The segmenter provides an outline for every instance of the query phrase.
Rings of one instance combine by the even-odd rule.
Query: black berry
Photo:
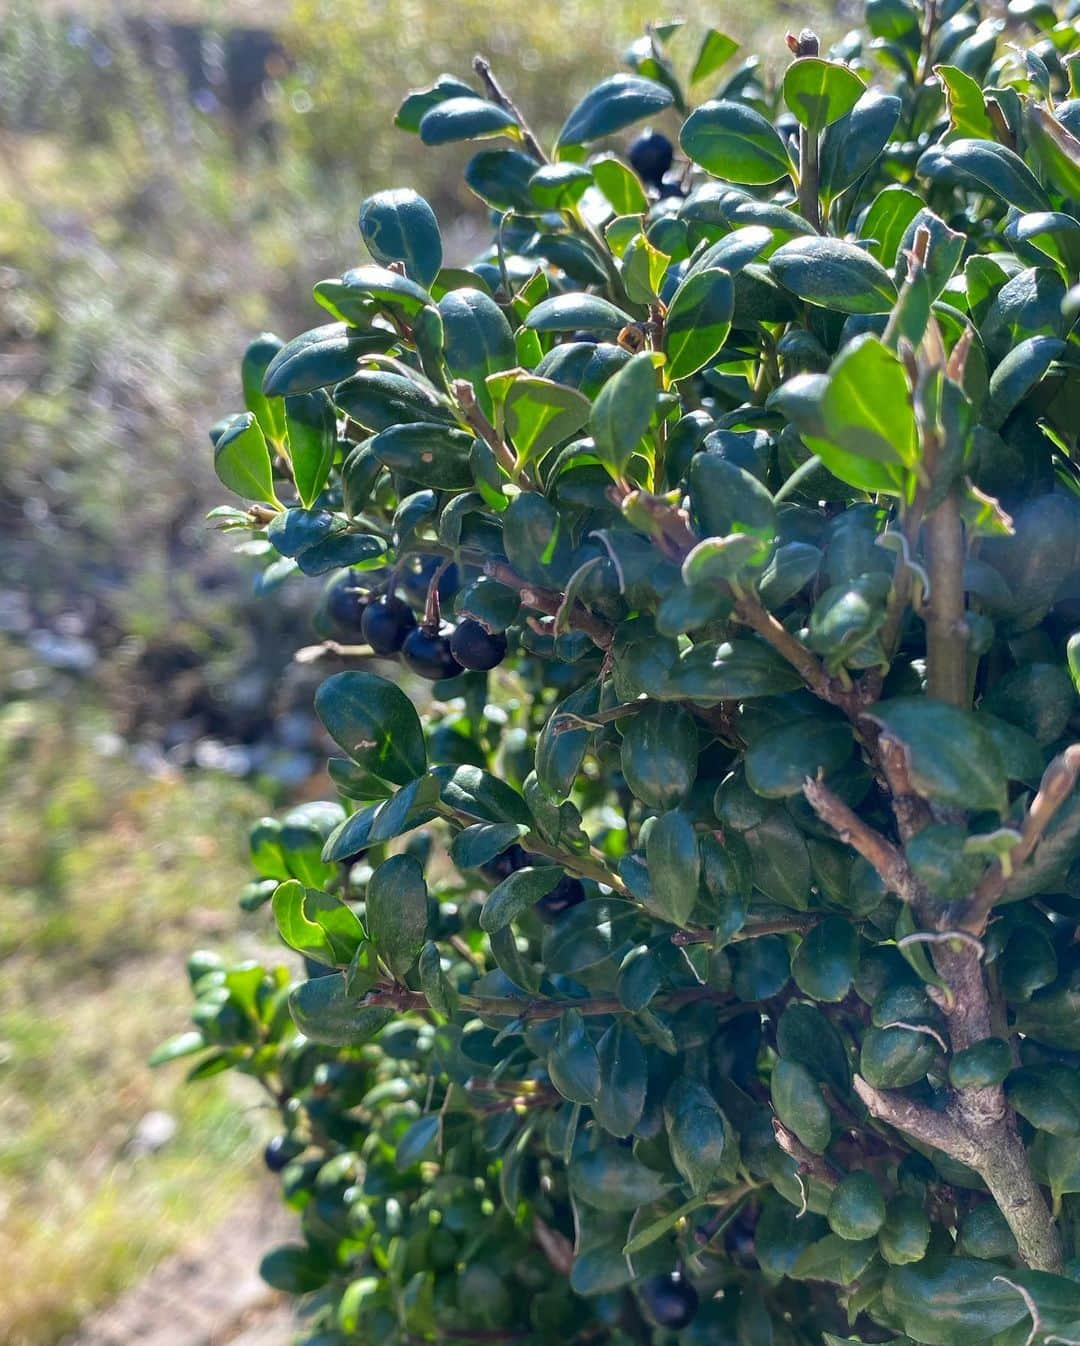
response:
[[[364,639],[378,655],[392,655],[401,649],[408,634],[416,629],[416,619],[408,604],[391,594],[386,594],[370,603],[364,611],[361,628]]]
[[[347,571],[334,582],[326,596],[326,610],[328,615],[337,626],[350,632],[360,632],[363,616],[370,602],[370,592],[357,572]]]
[[[499,664],[507,653],[507,641],[504,633],[489,633],[480,622],[467,617],[459,623],[450,637],[450,648],[454,656],[463,668],[478,671],[487,671]]]
[[[520,845],[515,843],[481,867],[481,872],[489,879],[494,882],[500,882],[515,871],[532,863],[532,858]]]
[[[436,681],[456,676],[463,668],[452,653],[448,634],[431,632],[423,627],[415,627],[406,637],[401,647],[402,662],[413,672],[424,679]]]
[[[584,901],[585,895],[583,886],[579,880],[570,875],[565,875],[552,890],[539,900],[534,909],[542,920],[551,922],[569,909]]]
[[[700,1300],[693,1286],[678,1273],[670,1275],[659,1275],[650,1277],[642,1282],[640,1288],[641,1303],[645,1316],[655,1326],[679,1331],[693,1321]]]
[[[673,147],[671,141],[661,133],[647,129],[631,143],[628,153],[629,162],[635,171],[647,185],[659,188],[673,161]]]
[[[264,1149],[263,1158],[267,1169],[274,1173],[281,1172],[295,1156],[297,1152],[296,1145],[284,1136],[278,1135],[270,1140]]]

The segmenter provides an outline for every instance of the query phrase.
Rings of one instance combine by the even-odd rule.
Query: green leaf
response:
[[[245,499],[259,501],[280,508],[274,489],[270,452],[262,430],[253,413],[247,412],[233,418],[218,439],[214,449],[214,465],[216,473],[224,485]]]
[[[476,93],[469,85],[449,74],[441,74],[432,86],[410,91],[400,106],[393,122],[398,128],[416,134],[419,130],[420,121],[425,113],[438,103],[454,97],[472,97]]]
[[[699,751],[698,731],[691,715],[685,710],[653,702],[645,704],[628,722],[623,731],[621,750],[621,769],[631,792],[649,808],[664,810],[676,807],[686,797],[696,777]]]
[[[793,1002],[785,1008],[777,1023],[777,1046],[781,1055],[805,1066],[816,1079],[829,1084],[842,1097],[849,1092],[851,1084],[851,1070],[843,1040],[835,1028],[818,1007],[800,1002]]]
[[[656,115],[672,104],[673,98],[671,91],[655,81],[628,74],[616,74],[591,89],[570,113],[559,134],[556,149],[581,145],[624,129],[636,122]]]
[[[903,1088],[916,1083],[924,1078],[938,1051],[934,1038],[927,1034],[897,1027],[869,1028],[863,1036],[859,1066],[860,1072],[872,1087],[890,1089]]]
[[[704,36],[689,79],[693,85],[716,73],[739,48],[739,42],[715,29],[708,28]]]
[[[917,1263],[890,1268],[885,1280],[883,1296],[884,1308],[910,1338],[927,1346],[978,1346],[1028,1318],[1028,1310],[1021,1295],[1002,1278],[1000,1266],[979,1260],[933,1254]],[[1007,1278],[1023,1284],[1033,1273],[1009,1272]]]
[[[809,56],[796,59],[787,67],[783,81],[783,96],[788,107],[799,123],[808,129],[811,135],[819,135],[824,128],[849,113],[865,90],[865,84],[850,68],[838,62]]]
[[[707,1198],[703,1196],[694,1196],[680,1206],[649,1222],[638,1228],[622,1249],[623,1254],[628,1257],[640,1252],[654,1244],[690,1214],[708,1204]]]
[[[884,1259],[891,1265],[905,1265],[920,1261],[924,1256],[931,1237],[931,1225],[920,1202],[910,1195],[900,1194],[887,1203],[885,1221],[878,1234],[879,1248]]]
[[[569,797],[588,747],[591,732],[587,727],[571,728],[565,716],[572,715],[587,717],[596,713],[599,707],[600,688],[598,682],[590,681],[555,706],[539,734],[536,745],[535,766],[539,784],[552,800],[558,802]]]
[[[870,458],[883,463],[913,467],[919,456],[918,435],[911,395],[902,361],[877,336],[866,334],[846,345],[830,368],[827,385],[820,403],[820,412],[826,437],[845,452]]]
[[[450,847],[450,857],[459,869],[480,868],[527,835],[528,828],[516,823],[477,823],[465,828],[454,837]]]
[[[154,1068],[197,1053],[205,1049],[208,1045],[202,1033],[197,1030],[190,1030],[173,1036],[155,1048],[148,1059],[148,1065]]]
[[[382,308],[393,314],[399,314],[412,319],[433,302],[426,288],[404,275],[381,266],[365,265],[346,271],[342,277],[325,280],[316,284],[313,293],[316,300],[342,321],[353,322],[358,326],[366,326],[373,308]]]
[[[255,417],[267,441],[277,447],[283,446],[285,433],[283,406],[276,396],[264,387],[266,373],[283,348],[283,341],[273,333],[264,332],[250,342],[245,351],[241,366],[241,381],[245,406]]]
[[[651,354],[644,351],[635,356],[604,385],[593,404],[590,427],[598,456],[616,479],[624,475],[630,459],[647,431],[655,409],[657,392],[656,377]]]
[[[356,371],[357,360],[363,355],[381,353],[390,349],[399,340],[394,333],[383,328],[355,328],[339,321],[317,327],[300,335],[281,348],[268,365],[263,378],[263,392],[274,398],[288,397],[311,392],[343,381]]]
[[[650,827],[645,845],[646,858],[652,894],[652,904],[662,917],[677,926],[686,926],[697,899],[700,870],[700,856],[695,829],[686,814],[678,811],[669,811],[654,820]]]
[[[377,192],[362,203],[359,215],[359,228],[364,241],[375,260],[386,268],[395,262],[403,264],[407,275],[426,289],[430,287],[442,267],[443,251],[441,236],[436,217],[427,201],[410,188]]]
[[[316,714],[330,735],[353,761],[376,776],[403,786],[421,776],[426,769],[427,759],[420,720],[410,700],[396,685],[376,675],[358,671],[346,671],[332,676],[319,687],[315,697]]]
[[[577,1156],[569,1167],[569,1185],[575,1197],[597,1210],[617,1212],[632,1211],[660,1200],[672,1186],[661,1174],[641,1163],[629,1150],[619,1146],[607,1144]]]
[[[689,157],[714,176],[730,182],[765,186],[793,173],[792,166],[782,141],[772,125],[756,110],[743,103],[721,100],[706,103],[694,111],[684,124],[680,136],[681,146]]]
[[[593,165],[588,168],[574,163],[557,163],[545,165],[536,171],[530,181],[530,190],[537,204],[546,210],[565,210],[574,207],[594,180]]]
[[[383,370],[362,370],[334,388],[333,399],[337,407],[372,434],[405,423],[453,424],[453,419],[447,405],[431,388],[415,379]]]
[[[1010,1073],[1005,1082],[1005,1093],[1012,1107],[1038,1130],[1060,1136],[1080,1136],[1080,1077],[1070,1068],[1062,1065],[1051,1064],[1034,1067],[1023,1067]]]
[[[832,1131],[832,1117],[819,1085],[806,1067],[789,1058],[781,1058],[774,1067],[771,1078],[771,1094],[773,1106],[779,1119],[812,1152],[822,1154],[828,1146]]]
[[[665,322],[665,346],[668,376],[672,382],[684,378],[703,368],[719,353],[730,332],[734,293],[731,278],[726,270],[707,269],[693,272],[685,278],[672,297]]]
[[[358,1046],[372,1038],[396,1016],[396,1010],[385,1005],[366,1005],[347,995],[344,978],[339,975],[327,975],[302,982],[289,994],[290,1011],[297,1028],[311,1041],[334,1047]]]
[[[376,868],[368,881],[365,898],[365,911],[369,936],[397,979],[402,980],[424,946],[427,936],[428,903],[427,890],[422,866],[412,855],[391,856]]]
[[[947,135],[956,138],[995,139],[994,129],[987,112],[985,98],[978,82],[969,74],[955,65],[941,64],[934,67],[934,72],[945,89],[950,124]]]
[[[1017,1008],[1015,1028],[1017,1032],[1047,1046],[1068,1051],[1080,1051],[1080,974],[1074,974],[1071,980],[1038,993],[1031,1000]]]
[[[702,1195],[715,1190],[734,1177],[738,1163],[738,1142],[717,1102],[703,1085],[685,1076],[675,1080],[664,1099],[664,1118],[673,1164],[696,1195]]]
[[[379,432],[369,442],[370,450],[384,466],[421,485],[441,490],[462,490],[473,486],[471,452],[476,440],[470,433],[454,427],[423,422],[392,426]]]
[[[589,399],[575,389],[535,375],[521,375],[514,380],[507,393],[504,405],[504,428],[517,453],[519,461],[523,466],[542,456],[548,449],[567,440],[587,423],[591,410]]]
[[[648,209],[648,199],[640,181],[634,171],[613,155],[603,155],[591,161],[590,166],[591,172],[597,186],[612,207],[616,216],[644,215]]]
[[[285,411],[289,450],[297,491],[303,504],[310,508],[322,491],[328,479],[337,443],[336,419],[332,403],[325,392],[320,389],[312,392],[290,396],[285,399]]]
[[[822,138],[820,150],[819,181],[822,196],[828,201],[834,199],[863,176],[878,160],[894,131],[902,109],[901,98],[877,89],[869,89],[862,93],[851,110],[827,127]],[[867,236],[865,226],[862,235]]]
[[[843,1000],[849,991],[858,966],[859,944],[854,926],[846,917],[828,917],[815,926],[802,940],[792,960],[792,976],[802,992],[813,1000],[837,1003]]]
[[[598,1094],[592,1105],[593,1116],[603,1129],[616,1137],[624,1138],[633,1132],[644,1112],[648,1079],[648,1059],[644,1048],[625,1017],[618,1017],[605,1031],[597,1045],[600,1073]]]
[[[306,1246],[291,1246],[287,1245],[273,1249],[262,1258],[259,1268],[259,1273],[264,1282],[273,1289],[295,1296],[309,1294],[325,1285],[331,1274],[331,1268],[325,1257]]]
[[[355,914],[340,898],[315,888],[307,888],[295,879],[279,884],[272,898],[273,914],[281,937],[290,947],[329,966],[347,966],[364,935],[364,930]]]
[[[1052,207],[1038,180],[1020,157],[1013,151],[993,140],[976,138],[962,138],[949,142],[931,146],[918,161],[916,172],[933,180],[973,188],[994,200],[1003,199],[1022,211],[1046,211]]]
[[[686,698],[705,703],[770,695],[795,690],[802,686],[801,678],[783,658],[763,643],[748,639],[739,639],[715,645],[705,642],[693,646],[683,654],[671,674],[664,694],[665,698],[680,700]]]
[[[896,300],[896,289],[891,278],[878,261],[862,249],[842,240],[815,236],[795,239],[783,244],[770,258],[769,267],[781,285],[809,303],[847,314],[875,314],[889,312]]]
[[[833,772],[850,760],[852,745],[851,732],[847,725],[823,717],[814,719],[802,718],[793,723],[778,725],[753,740],[744,759],[747,782],[756,793],[768,798],[782,798],[799,794],[806,779]]]
[[[419,124],[419,135],[424,145],[435,146],[459,141],[479,139],[508,133],[509,128],[517,129],[517,123],[511,114],[498,105],[476,96],[463,95],[439,102],[424,113]]]
[[[828,1222],[833,1233],[847,1241],[860,1241],[875,1237],[883,1226],[886,1216],[885,1200],[873,1176],[860,1170],[845,1175],[833,1191],[827,1214]]]
[[[477,289],[455,289],[443,296],[438,305],[444,328],[446,365],[454,376],[468,380],[472,385],[480,406],[486,416],[492,417],[491,393],[485,381],[490,374],[516,366],[516,349],[512,330],[501,309],[488,295]]]
[[[467,184],[478,197],[494,209],[501,211],[513,211],[527,215],[536,213],[538,209],[532,195],[530,185],[533,175],[542,166],[529,155],[515,149],[483,151],[473,156],[466,167],[464,176]]]
[[[976,714],[964,711],[927,697],[904,697],[877,703],[872,715],[904,749],[913,787],[936,804],[964,809],[988,809],[1003,813],[1007,805],[1006,774],[997,745]]]
[[[546,866],[539,868],[527,867],[516,870],[496,886],[486,899],[480,913],[480,926],[487,934],[494,934],[508,926],[554,888],[563,876],[563,872],[558,866]]]
[[[581,329],[599,332],[616,333],[633,321],[630,315],[599,296],[579,293],[556,296],[539,303],[529,312],[524,321],[525,328],[542,332],[566,332]]]
[[[578,1009],[568,1009],[562,1014],[548,1058],[548,1070],[552,1083],[563,1097],[575,1103],[591,1105],[598,1096],[600,1087],[600,1068],[596,1050],[586,1031],[585,1020]]]
[[[923,208],[921,199],[917,194],[898,184],[891,184],[883,189],[870,204],[860,230],[861,237],[869,242],[871,254],[886,267],[891,267],[897,260],[899,246],[912,221]]]

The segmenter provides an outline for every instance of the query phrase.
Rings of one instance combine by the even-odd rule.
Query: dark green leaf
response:
[[[559,134],[557,148],[579,145],[613,134],[636,122],[655,115],[671,105],[674,99],[670,90],[652,80],[629,74],[619,74],[610,77],[589,91],[571,112]]]
[[[506,927],[527,911],[556,886],[563,876],[563,872],[557,865],[540,868],[527,867],[514,871],[492,891],[481,908],[480,919],[481,928],[489,934],[493,934]]]
[[[853,244],[837,239],[816,236],[791,240],[780,247],[769,260],[770,269],[780,283],[803,300],[839,312],[853,314],[887,313],[896,301],[896,289],[890,276],[873,256]]]
[[[458,141],[483,138],[506,133],[509,128],[516,128],[517,124],[511,114],[496,104],[475,96],[462,95],[439,102],[424,113],[419,124],[419,135],[425,145],[435,146]]]
[[[658,1201],[672,1186],[661,1174],[641,1163],[629,1150],[619,1146],[607,1144],[577,1156],[569,1168],[570,1189],[577,1198],[595,1209],[606,1211],[631,1211]]]
[[[366,1005],[347,995],[344,978],[339,975],[327,975],[300,983],[289,995],[290,1012],[297,1027],[311,1041],[335,1047],[357,1046],[371,1039],[395,1017],[396,1011],[391,1007],[380,1005]]]
[[[657,392],[656,377],[651,354],[644,351],[635,356],[603,386],[593,405],[590,424],[597,455],[616,477],[623,477],[630,459],[647,431],[655,409]]]
[[[680,285],[671,299],[665,325],[665,350],[667,354],[667,372],[672,382],[687,377],[707,365],[721,350],[730,330],[733,307],[733,289],[730,275],[724,269],[704,269],[690,274]]]
[[[359,228],[364,241],[375,260],[387,268],[394,262],[403,264],[407,275],[426,289],[432,284],[441,269],[443,254],[441,235],[435,215],[428,203],[412,189],[397,189],[377,193],[362,202],[359,217]]]
[[[670,810],[654,820],[650,827],[645,846],[652,896],[652,904],[663,918],[678,926],[686,926],[696,901],[700,874],[700,857],[695,829],[685,813]]]
[[[365,910],[369,935],[377,950],[399,980],[403,979],[424,945],[427,935],[427,891],[422,865],[411,855],[395,855],[386,860],[376,868],[368,882],[365,901]]]
[[[879,703],[873,710],[874,718],[904,747],[912,784],[918,791],[936,803],[963,809],[989,809],[1001,812],[1007,805],[1005,769],[995,742],[976,715],[925,697],[904,697]]]
[[[832,1129],[831,1114],[817,1082],[804,1066],[789,1058],[783,1058],[774,1065],[771,1080],[771,1094],[773,1106],[779,1119],[811,1152],[823,1154],[830,1141]]]
[[[792,167],[782,141],[772,125],[758,112],[747,104],[720,100],[706,103],[692,113],[682,128],[679,141],[687,155],[714,176],[730,182],[764,186],[792,173]]]
[[[316,713],[330,735],[357,764],[381,778],[403,786],[420,776],[426,768],[426,750],[419,718],[407,696],[392,683],[376,675],[357,671],[347,671],[332,676],[321,685],[315,696]]]

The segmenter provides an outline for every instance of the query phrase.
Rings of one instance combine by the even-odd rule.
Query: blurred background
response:
[[[411,184],[431,199],[449,237],[450,263],[466,261],[484,237],[484,214],[460,182],[465,153],[427,151],[391,121],[404,92],[446,71],[467,77],[472,54],[482,50],[540,133],[553,133],[584,89],[619,67],[620,52],[660,13],[654,0],[553,0],[544,5],[478,0],[118,0],[0,0],[0,957],[0,1339],[12,1346],[52,1346],[178,1247],[189,1248],[253,1190],[265,1127],[255,1098],[214,1080],[184,1088],[179,1069],[150,1074],[145,1059],[157,1042],[186,1026],[185,955],[198,944],[241,953],[266,946],[266,921],[240,915],[234,898],[247,877],[245,833],[254,819],[287,801],[326,793],[309,704],[317,670],[289,663],[293,650],[311,640],[304,580],[292,580],[268,603],[253,591],[258,558],[238,556],[203,520],[225,494],[213,474],[206,427],[240,405],[238,360],[250,335],[267,328],[287,337],[320,321],[310,285],[364,259],[355,223],[361,197],[382,187]],[[783,31],[819,17],[778,1],[687,0],[687,59],[706,20],[779,62]],[[841,15],[825,22],[825,38],[839,38],[848,22]]]

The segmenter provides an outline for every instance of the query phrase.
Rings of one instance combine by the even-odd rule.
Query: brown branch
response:
[[[489,446],[500,466],[512,476],[516,474],[517,464],[516,456],[511,448],[490,423],[477,402],[475,391],[470,381],[459,379],[453,382],[453,391],[464,418],[476,434]]]
[[[529,152],[541,165],[550,162],[539,141],[516,105],[497,80],[489,61],[481,55],[476,55],[473,60],[473,69],[482,81],[491,99],[513,117],[521,133],[522,141]]]
[[[554,617],[559,613],[564,601],[564,595],[560,592],[539,587],[519,575],[506,563],[487,559],[482,562],[485,574],[506,586],[518,590],[525,605],[538,611]],[[570,626],[586,633],[599,648],[606,650],[610,647],[614,633],[609,625],[579,603],[563,616]]]
[[[934,1110],[909,1098],[902,1092],[877,1090],[857,1073],[853,1078],[853,1089],[872,1115],[907,1135],[937,1149],[966,1166],[976,1168],[979,1149],[946,1112]]]
[[[851,846],[873,866],[889,890],[896,893],[905,902],[916,904],[923,895],[902,853],[883,835],[870,827],[847,805],[825,785],[823,781],[808,779],[803,784],[803,794],[820,819],[831,827],[845,843]]]
[[[574,1258],[573,1247],[569,1239],[559,1231],[555,1230],[535,1214],[533,1220],[533,1233],[536,1241],[548,1262],[556,1272],[564,1276],[568,1276],[572,1268]]]
[[[730,937],[730,942],[740,942],[772,934],[799,933],[805,934],[817,924],[822,917],[815,915],[807,915],[746,921],[742,928]],[[712,942],[715,933],[709,929],[678,930],[671,938],[672,945],[681,946]]]
[[[772,1125],[775,1137],[781,1150],[797,1162],[802,1173],[817,1180],[829,1188],[836,1188],[841,1178],[841,1174],[824,1156],[816,1154],[803,1145],[796,1135],[783,1125],[779,1118],[773,1116]]]
[[[796,669],[811,690],[820,697],[853,713],[856,707],[856,699],[829,676],[821,661],[799,641],[751,594],[743,594],[736,603],[735,612],[737,617],[761,636]]]
[[[1044,772],[1038,791],[1028,808],[1021,829],[1020,840],[1009,853],[1008,874],[999,861],[995,861],[976,887],[963,922],[966,928],[978,935],[983,932],[992,909],[1003,893],[1010,875],[1032,855],[1054,816],[1073,792],[1080,774],[1080,744],[1073,744],[1053,759]]]
[[[893,810],[900,836],[906,843],[934,819],[929,805],[914,789],[910,780],[906,750],[900,741],[885,733],[875,723],[874,730],[877,762],[888,786]]]
[[[555,1000],[506,997],[480,997],[467,995],[459,996],[460,1005],[471,1012],[532,1022],[539,1022],[559,1018],[566,1010],[575,1009],[585,1016],[607,1016],[627,1013],[626,1007],[615,997]],[[425,994],[382,982],[368,992],[361,1002],[364,1006],[379,1005],[387,1006],[403,1011],[426,1012],[430,1008]],[[657,998],[657,1004],[669,1009],[676,1009],[706,1000],[722,1004],[731,1000],[730,993],[716,991],[706,986],[679,988]]]

